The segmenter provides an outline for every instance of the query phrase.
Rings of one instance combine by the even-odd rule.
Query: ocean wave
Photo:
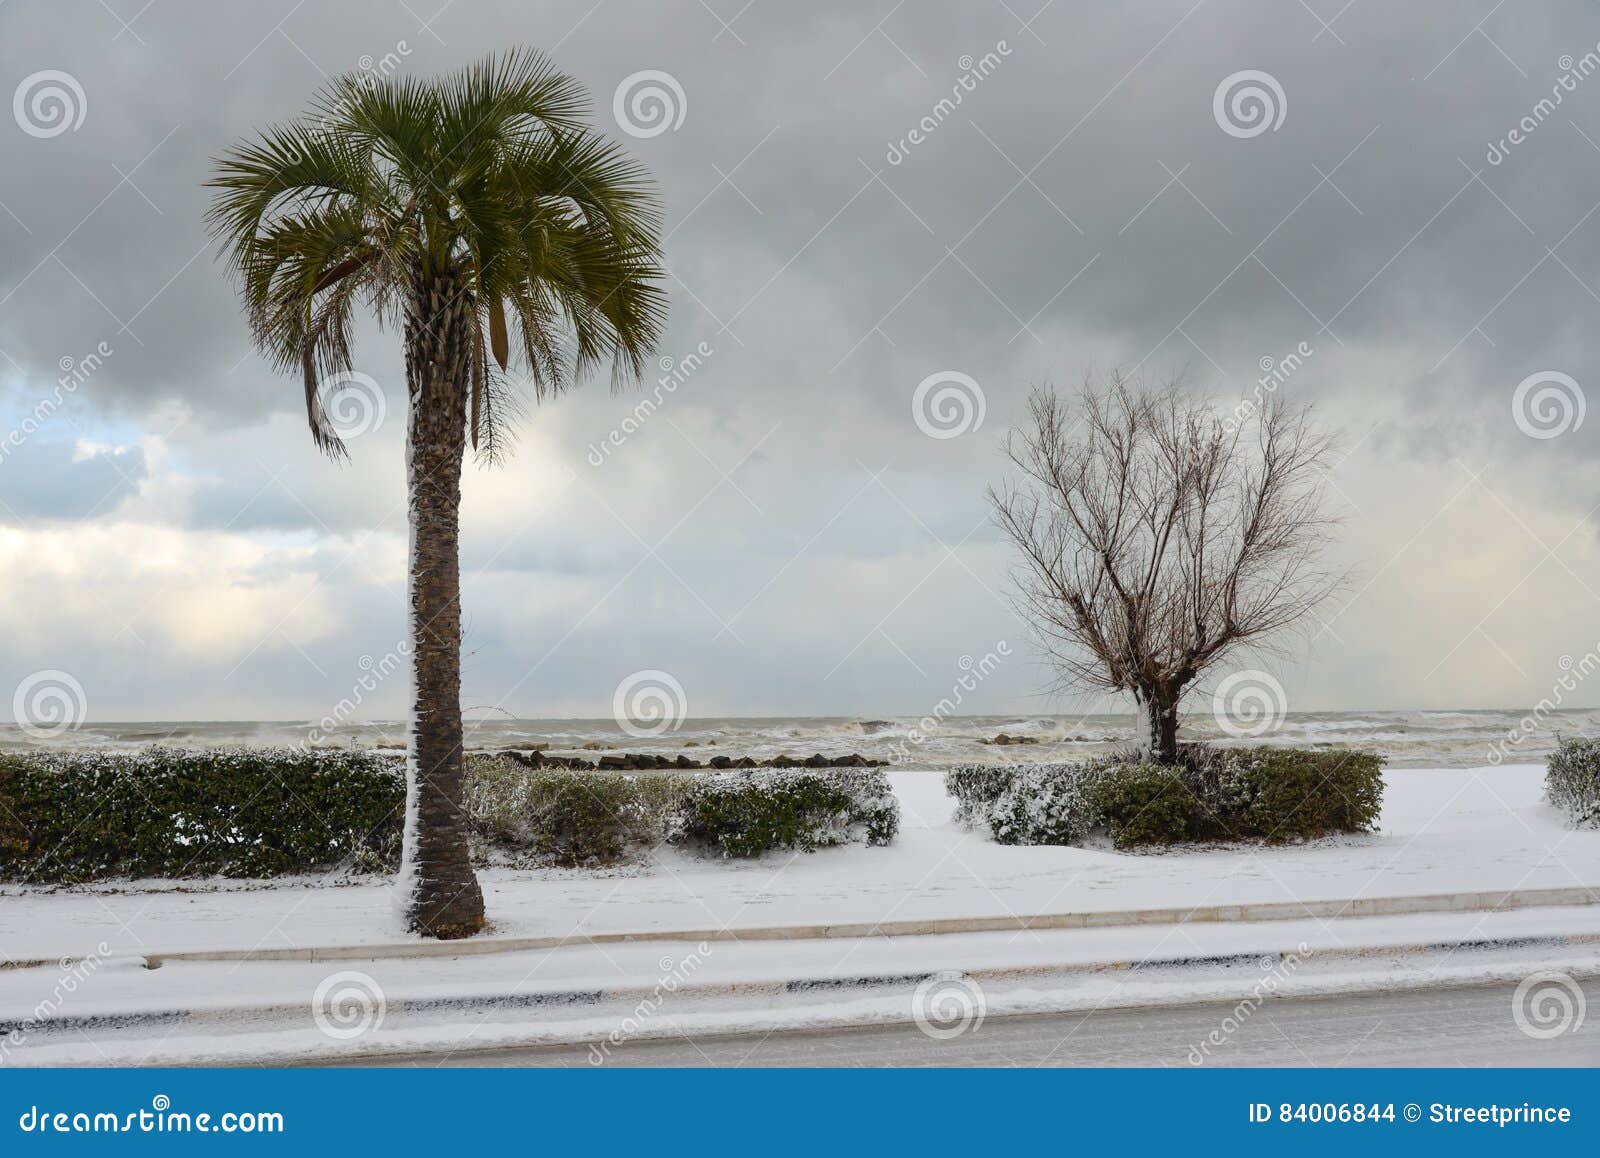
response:
[[[1025,738],[1029,757],[1077,758],[1131,743],[1138,731],[1131,714],[1017,715],[950,717],[930,726],[924,717],[893,716],[690,719],[673,732],[645,739],[630,738],[610,719],[467,719],[464,739],[471,750],[538,747],[553,754],[581,754],[604,749],[673,755],[690,748],[703,757],[721,753],[755,757],[861,754],[910,766],[939,767],[968,762],[992,762],[1019,754],[988,743],[1001,733]],[[1527,711],[1292,712],[1260,742],[1328,748],[1364,747],[1377,750],[1396,766],[1473,766],[1483,763],[1488,745],[1519,725]],[[51,747],[138,748],[154,744],[267,746],[305,743],[314,721],[150,722],[128,723],[90,723],[48,742]],[[1583,709],[1556,714],[1516,748],[1519,762],[1540,762],[1554,746],[1556,732],[1593,735],[1600,731],[1600,709]],[[375,721],[332,729],[325,742],[343,745],[393,747],[404,743],[405,725],[400,721]],[[1183,719],[1180,737],[1229,744],[1206,711],[1196,709]],[[39,743],[13,726],[0,725],[0,751],[33,748]]]

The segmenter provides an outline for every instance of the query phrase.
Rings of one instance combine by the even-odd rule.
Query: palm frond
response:
[[[208,225],[227,253],[256,342],[277,367],[301,371],[313,439],[336,458],[344,450],[320,405],[318,382],[350,367],[356,306],[363,302],[382,319],[411,317],[427,279],[446,275],[474,296],[475,333],[460,387],[470,404],[471,438],[481,457],[493,461],[504,452],[516,400],[509,363],[522,360],[534,400],[553,394],[609,362],[614,385],[642,376],[665,322],[667,305],[659,253],[660,214],[653,185],[641,166],[583,124],[589,103],[581,87],[533,50],[515,50],[439,79],[344,77],[325,85],[306,116],[232,148],[216,161]]]

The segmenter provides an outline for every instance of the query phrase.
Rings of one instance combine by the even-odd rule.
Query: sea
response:
[[[497,717],[466,720],[466,739],[469,750],[540,749],[552,755],[582,755],[610,751],[690,756],[703,760],[719,754],[757,758],[860,755],[907,767],[947,767],[953,764],[1076,759],[1133,743],[1137,719],[1124,714],[1022,715],[961,716],[932,721],[909,717],[859,717],[692,718],[624,728],[612,719],[524,719]],[[1561,736],[1600,737],[1600,709],[1572,709],[1532,716],[1525,710],[1441,710],[1289,713],[1256,733],[1236,736],[1221,729],[1209,713],[1196,712],[1182,722],[1179,739],[1220,744],[1268,744],[1326,749],[1362,749],[1380,752],[1393,767],[1451,768],[1543,762]],[[151,745],[260,747],[309,743],[385,749],[405,746],[403,721],[352,722],[329,730],[314,721],[177,721],[122,723],[86,722],[49,736],[0,725],[0,751],[49,747],[133,749]],[[995,744],[1000,736],[1024,741],[1020,744]]]

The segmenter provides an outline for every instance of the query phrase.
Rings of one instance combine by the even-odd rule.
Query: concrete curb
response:
[[[1361,960],[1448,952],[1570,948],[1600,944],[1599,932],[1386,945],[1183,956],[1130,960],[855,975],[848,977],[809,977],[775,981],[639,986],[385,1000],[385,1014],[464,1013],[616,1005],[630,1007],[670,995],[675,1001],[738,998],[783,998],[798,995],[903,988],[946,977],[993,983],[1049,979],[1113,972],[1141,973],[1164,970],[1192,970],[1252,965],[1263,973],[1310,960]],[[30,1025],[0,1022],[0,1039],[16,1030],[30,1034],[216,1025],[225,1026],[285,1019],[307,1021],[312,1014],[310,1001],[198,1010],[172,1009],[110,1014],[61,1015]]]
[[[841,939],[1041,930],[1057,930],[1202,923],[1244,923],[1300,919],[1322,919],[1600,905],[1600,885],[1553,888],[1359,898],[1344,900],[1266,902],[1181,908],[1095,911],[1024,916],[1019,915],[782,926],[643,931],[506,938],[487,937],[460,941],[418,941],[386,944],[171,951],[129,955],[151,970],[171,962],[303,962],[448,958],[545,950],[573,946],[666,941],[735,942]],[[68,956],[0,961],[0,969],[69,968],[86,958]]]
[[[543,950],[571,946],[664,941],[712,942],[843,939],[1040,930],[1059,930],[1154,925],[1340,918],[1578,906],[1600,904],[1600,886],[1432,894],[1340,900],[1271,902],[1179,908],[1114,910],[1022,916],[1015,915],[807,925],[647,931],[366,945],[159,952],[140,955],[146,968],[158,968],[169,962],[309,962],[459,957]],[[64,964],[56,959],[12,963],[12,968]]]

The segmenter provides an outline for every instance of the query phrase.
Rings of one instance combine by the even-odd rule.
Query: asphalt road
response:
[[[1191,1066],[1194,1051],[1236,1011],[1233,1002],[1191,1006],[987,1018],[981,1025],[949,1040],[933,1040],[913,1024],[864,1028],[628,1042],[614,1048],[605,1065],[670,1067],[739,1066]],[[1600,1066],[1600,980],[1581,986],[1592,1016],[1558,1036],[1541,1040],[1523,1033],[1513,1015],[1513,985],[1501,984],[1366,995],[1275,999],[1252,1011],[1220,1045],[1213,1045],[1202,1064],[1277,1066],[1387,1066],[1391,1065]],[[591,1067],[588,1046],[546,1046],[407,1056],[370,1064],[453,1066]]]

